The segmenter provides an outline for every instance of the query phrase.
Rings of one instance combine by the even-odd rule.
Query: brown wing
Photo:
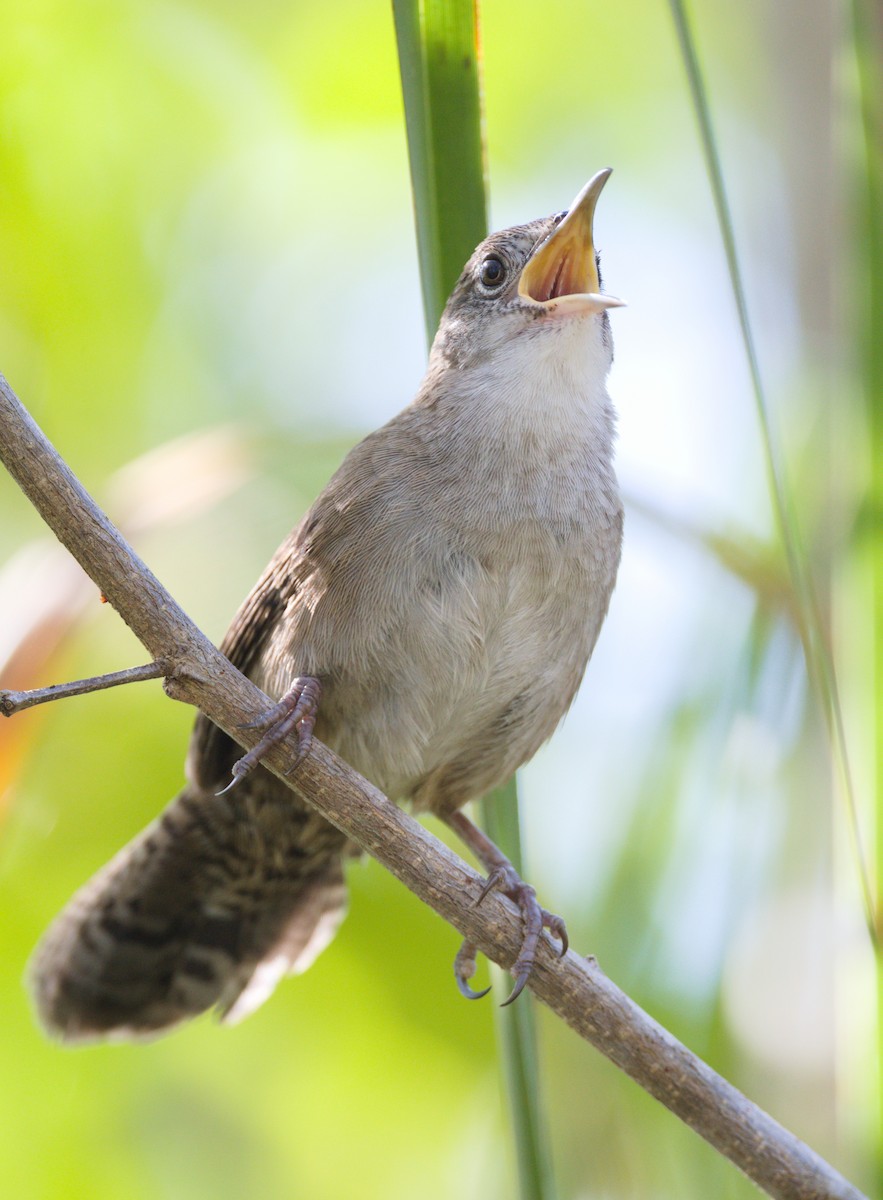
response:
[[[248,677],[259,658],[290,597],[293,584],[288,568],[300,535],[300,527],[296,527],[281,545],[262,575],[236,614],[220,645],[221,650],[235,667]],[[213,790],[218,784],[229,781],[229,770],[243,750],[225,733],[200,713],[196,721],[188,753],[187,767],[189,776],[194,785],[205,790]]]
[[[353,448],[300,524],[288,536],[237,613],[220,647],[236,668],[258,681],[266,677],[266,665],[278,668],[278,659],[309,633],[309,642],[320,659],[312,665],[328,681],[341,666],[371,662],[377,634],[398,621],[409,597],[409,581],[418,573],[427,522],[435,518],[433,497],[423,465],[425,454],[412,412],[407,410]],[[228,737],[201,716],[196,724],[188,758],[188,776],[198,788],[214,791],[228,781],[230,768],[243,751]],[[287,629],[286,645],[274,634],[284,618]],[[295,599],[304,592],[310,599],[301,612]],[[326,690],[323,710],[327,718],[330,696]],[[378,567],[379,562],[395,563],[396,570]],[[325,734],[331,733],[326,719]]]

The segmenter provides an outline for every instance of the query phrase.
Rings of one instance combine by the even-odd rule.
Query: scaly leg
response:
[[[511,863],[488,837],[460,811],[443,815],[444,820],[470,848],[488,872],[488,878],[477,902],[481,903],[492,890],[499,890],[515,902],[522,914],[524,925],[524,936],[518,957],[512,968],[516,983],[503,1005],[509,1005],[520,995],[532,971],[539,939],[543,928],[547,928],[561,943],[561,957],[568,951],[568,941],[565,924],[562,918],[545,910],[537,903],[535,889],[522,880]],[[460,992],[469,999],[477,999],[487,994],[488,989],[475,993],[467,984],[475,970],[476,946],[465,940],[455,959],[455,975]]]

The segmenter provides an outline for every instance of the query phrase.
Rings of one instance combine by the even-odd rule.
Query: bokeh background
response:
[[[881,1182],[878,990],[847,811],[833,782],[824,726],[806,678],[766,485],[762,448],[725,265],[667,5],[484,0],[482,18],[492,223],[496,228],[563,208],[596,168],[615,167],[595,221],[607,289],[630,302],[612,315],[617,355],[610,386],[620,413],[619,471],[628,502],[625,556],[610,615],[580,695],[562,728],[521,777],[529,873],[547,906],[567,916],[572,941],[686,1043],[869,1191]],[[71,465],[183,606],[216,640],[271,553],[353,443],[408,402],[422,374],[425,349],[394,31],[385,2],[31,0],[0,10],[0,368]],[[515,1184],[489,1004],[463,1004],[450,973],[458,937],[371,861],[351,867],[352,910],[331,949],[243,1025],[228,1031],[207,1018],[156,1044],[61,1051],[35,1028],[22,979],[34,941],[73,891],[178,790],[191,715],[150,683],[31,711],[0,727],[0,1192],[23,1199],[168,1200],[512,1197]],[[880,182],[879,16],[870,2],[693,0],[694,14],[776,430],[837,656],[864,850],[872,869],[880,674],[881,457],[880,214],[869,205]],[[542,1011],[538,1014],[544,1097],[561,1197],[748,1197],[757,1193],[690,1132]],[[141,662],[144,654],[3,474],[0,492],[0,660],[6,686],[31,686]]]

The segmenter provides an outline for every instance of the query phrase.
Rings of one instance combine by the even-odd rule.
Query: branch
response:
[[[595,962],[570,953],[559,959],[549,939],[542,940],[529,984],[530,990],[570,1026],[773,1196],[785,1200],[864,1200],[863,1195],[814,1152],[757,1107],[648,1016],[602,973]],[[0,376],[0,458],[41,515],[154,657],[166,664],[165,690],[171,697],[194,705],[244,747],[251,748],[259,736],[243,726],[267,707],[268,699],[227,661],[183,612],[87,494]],[[456,855],[321,744],[317,742],[292,779],[285,774],[296,766],[296,751],[287,745],[272,748],[263,763],[497,964],[509,969],[518,955],[522,936],[519,916],[512,902],[494,892],[477,908],[483,880]]]

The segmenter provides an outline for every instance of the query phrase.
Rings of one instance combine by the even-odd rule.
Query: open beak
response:
[[[593,176],[576,198],[563,220],[534,252],[522,271],[518,288],[519,296],[547,310],[563,313],[596,312],[623,305],[623,301],[611,296],[601,294],[592,231],[594,213],[598,198],[612,171],[607,167]]]

